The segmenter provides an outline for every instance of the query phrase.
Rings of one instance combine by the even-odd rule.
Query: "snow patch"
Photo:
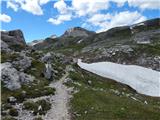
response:
[[[79,44],[84,40],[82,39],[77,42]]]
[[[120,82],[128,85],[134,89],[138,92],[142,94],[148,95],[151,96],[160,97],[160,72],[150,69],[134,65],[126,65],[118,64],[110,62],[101,62],[93,63],[89,64],[81,62],[80,58],[78,61],[78,64],[81,68],[96,74],[101,76],[104,77],[112,79],[118,82]]]

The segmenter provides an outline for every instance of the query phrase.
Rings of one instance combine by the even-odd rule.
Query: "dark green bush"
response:
[[[18,112],[17,109],[13,108],[12,107],[9,111],[9,115],[14,116],[18,116]]]
[[[34,118],[34,120],[44,120],[40,117],[36,117],[38,118]]]
[[[12,117],[4,117],[6,118],[2,118],[2,120],[18,120]]]

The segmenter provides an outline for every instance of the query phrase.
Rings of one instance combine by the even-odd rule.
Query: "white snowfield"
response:
[[[126,65],[118,64],[110,62],[101,62],[93,63],[89,64],[81,62],[80,58],[78,61],[78,64],[81,68],[96,74],[101,76],[104,77],[112,79],[118,82],[120,82],[128,85],[134,89],[139,93],[147,95],[156,97],[160,97],[160,72],[150,69],[134,65]]]

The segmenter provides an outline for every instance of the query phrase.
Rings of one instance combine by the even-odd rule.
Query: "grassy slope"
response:
[[[74,86],[79,92],[75,94],[74,95],[70,103],[72,107],[71,106],[72,118],[75,120],[159,120],[160,118],[160,101],[159,103],[160,98],[153,98],[138,94],[133,90],[129,87],[113,81],[113,80],[106,79],[81,70],[76,67],[76,71],[70,73],[70,77],[71,77],[73,81],[71,83],[71,81],[66,84],[69,86]],[[148,104],[143,103],[146,100]],[[134,99],[135,98],[139,100],[137,101],[132,99]],[[88,81],[92,81],[90,85]]]

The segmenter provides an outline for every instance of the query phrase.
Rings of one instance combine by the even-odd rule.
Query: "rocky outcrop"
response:
[[[134,36],[133,34],[132,38],[137,44],[149,44],[154,42],[158,42],[160,39],[159,40],[160,36],[160,29],[155,29],[157,30],[151,30],[145,31],[134,33]]]
[[[13,48],[18,49],[15,47],[19,47],[22,48],[26,46],[26,44],[23,34],[21,30],[13,30],[11,31],[1,31],[1,40],[2,40],[6,43],[7,43],[10,48],[15,49]]]
[[[24,55],[22,57],[21,55],[18,59],[18,60],[12,62],[12,65],[16,68],[21,71],[23,71],[30,67],[32,62],[32,58],[30,57],[28,57]]]
[[[47,62],[51,61],[53,57],[51,53],[49,51],[48,53],[44,55],[41,59],[42,62]]]
[[[1,66],[1,79],[4,84],[5,87],[11,90],[15,90],[21,88],[22,83],[23,84],[26,84],[32,81],[33,81],[34,77],[31,76],[22,72],[17,71],[12,65],[12,64],[8,62],[6,63],[2,63]]]
[[[11,52],[11,50],[8,45],[8,44],[1,40],[0,41],[1,47],[1,51],[9,53],[7,52]]]

